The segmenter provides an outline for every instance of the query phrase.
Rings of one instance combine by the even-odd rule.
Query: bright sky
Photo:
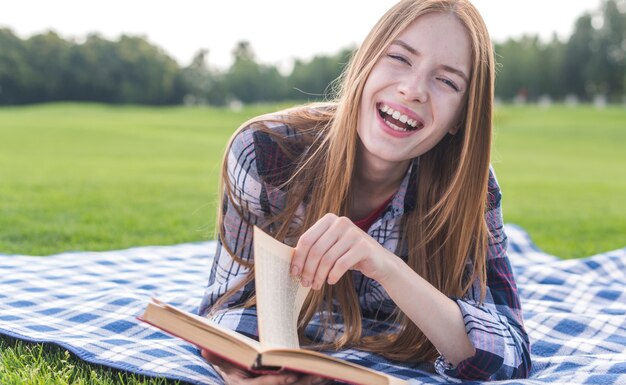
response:
[[[198,50],[204,48],[209,50],[208,63],[225,69],[231,62],[231,52],[237,41],[249,40],[259,62],[287,66],[293,58],[308,59],[317,54],[334,54],[342,48],[359,44],[381,15],[397,1],[393,0],[365,0],[183,0],[173,1],[151,0],[109,0],[105,1],[71,0],[42,1],[38,0],[15,1],[5,1],[0,12],[0,27],[9,27],[22,38],[51,29],[65,38],[83,38],[90,32],[97,32],[108,39],[115,39],[123,33],[144,36],[152,43],[162,48],[182,65],[187,65]],[[571,33],[576,18],[586,11],[596,11],[602,0],[472,0],[482,14],[495,41],[502,41],[509,37],[518,37],[524,34],[538,34],[547,41],[554,32],[564,38]]]

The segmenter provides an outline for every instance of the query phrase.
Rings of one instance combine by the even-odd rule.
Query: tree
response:
[[[264,101],[274,101],[283,100],[286,94],[285,81],[284,77],[280,74],[276,67],[261,65],[256,62],[254,53],[248,41],[243,41],[238,43],[233,51],[234,62],[225,76],[225,88],[228,90],[230,97],[245,103]]]
[[[23,43],[10,29],[2,28],[0,31],[0,57],[0,104],[13,104],[20,103],[22,99],[22,86],[27,78],[28,79],[32,72],[27,62]]]
[[[538,51],[539,64],[535,66],[538,85],[538,95],[547,95],[554,98],[563,98],[566,94],[564,87],[564,77],[562,69],[564,54],[565,56],[565,44],[559,40],[556,34],[553,34],[552,40],[547,43],[538,45]]]
[[[76,87],[71,99],[79,100],[98,101],[112,103],[118,101],[117,92],[117,85],[121,82],[118,56],[115,47],[115,43],[105,39],[97,34],[90,34],[84,43],[73,47],[70,62],[74,72],[73,76]]]
[[[594,56],[594,69],[597,88],[600,92],[605,93],[611,100],[620,100],[624,94],[624,74],[626,71],[626,10],[620,9],[616,0],[606,0],[603,5],[602,10],[602,26],[597,32],[598,36],[596,47],[597,55]]]
[[[76,47],[71,58],[74,67],[77,86],[79,99],[84,100],[102,101],[112,103],[169,104],[181,102],[184,92],[181,74],[175,61],[158,48],[150,44],[142,37],[121,36],[117,42],[109,41],[97,35],[89,35],[85,43]]]
[[[541,81],[539,77],[539,73],[544,70],[543,66],[547,65],[542,58],[542,50],[538,36],[523,36],[520,40],[509,39],[503,44],[495,45],[496,59],[498,65],[496,73],[496,92],[497,96],[505,99],[512,99],[518,95],[522,94],[531,98],[535,98],[543,93]]]
[[[593,53],[594,30],[592,24],[592,15],[586,12],[576,20],[573,33],[566,44],[564,53],[563,68],[564,88],[566,93],[577,95],[583,99],[589,100],[590,96],[591,60]]]
[[[118,61],[118,71],[117,75],[120,80],[118,84],[117,102],[154,104],[168,104],[180,102],[182,97],[182,78],[177,63],[159,48],[150,44],[143,38],[123,35],[115,45]]]
[[[24,90],[25,97],[31,102],[42,102],[65,99],[69,93],[67,81],[71,74],[72,69],[68,64],[68,56],[71,45],[71,43],[58,36],[55,32],[50,31],[43,34],[36,35],[26,40],[25,44],[27,59],[31,72],[28,79],[26,79]]]
[[[207,61],[209,51],[205,49],[201,49],[195,55],[190,65],[182,69],[183,80],[187,91],[186,100],[192,104],[201,104],[223,105],[226,101],[226,94],[223,83],[222,75],[216,70],[210,67]]]
[[[308,62],[296,60],[292,71],[287,80],[289,87],[288,95],[294,99],[326,99],[332,96],[332,84],[340,75],[353,52],[353,49],[344,49],[337,54],[332,56],[326,56],[318,55]]]

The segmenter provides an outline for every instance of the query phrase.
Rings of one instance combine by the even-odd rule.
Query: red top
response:
[[[393,195],[384,202],[381,206],[376,209],[366,217],[359,220],[355,220],[352,222],[364,231],[367,232],[371,226],[385,209],[392,199]]]

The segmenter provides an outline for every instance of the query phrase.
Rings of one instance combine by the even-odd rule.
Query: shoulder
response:
[[[256,120],[238,130],[234,135],[231,141],[228,157],[229,168],[240,166],[245,168],[246,172],[256,174],[260,180],[276,185],[287,180],[293,171],[294,157],[302,150],[298,150],[298,130],[288,124],[275,120],[270,117],[265,120]]]
[[[268,120],[255,120],[241,127],[234,133],[230,143],[230,152],[238,153],[246,151],[251,151],[260,152],[263,156],[263,150],[276,149],[276,144],[283,138],[287,138],[294,135],[293,130],[286,124]]]
[[[255,176],[259,181],[276,187],[283,186],[294,174],[299,166],[312,153],[311,148],[322,142],[318,140],[326,133],[325,129],[334,116],[334,108],[332,104],[309,104],[257,117],[249,121],[239,128],[231,139],[230,146],[226,160],[230,170],[240,165],[245,172]]]
[[[334,105],[327,103],[311,103],[313,104],[298,106],[255,117],[243,124],[235,133],[231,139],[231,145],[234,149],[245,147],[254,146],[260,150],[269,150],[270,153],[280,149],[276,146],[294,142],[306,141],[307,132],[311,134],[310,126],[314,126],[319,122],[325,122],[331,120],[334,115]]]
[[[500,207],[501,202],[502,194],[493,166],[490,166],[489,170],[489,174],[487,192],[487,210],[492,210]]]

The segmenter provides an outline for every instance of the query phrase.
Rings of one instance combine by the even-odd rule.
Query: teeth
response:
[[[384,122],[391,128],[396,131],[406,132],[407,130],[403,128],[399,127],[394,124],[390,122],[385,120]]]
[[[403,123],[407,123],[409,125],[414,128],[417,127],[418,121],[411,119],[406,115],[402,114],[398,111],[397,111],[386,105],[383,105],[380,110],[382,112],[393,117],[394,119],[398,120]],[[391,123],[386,122],[389,126],[397,130],[403,131],[407,131]]]

